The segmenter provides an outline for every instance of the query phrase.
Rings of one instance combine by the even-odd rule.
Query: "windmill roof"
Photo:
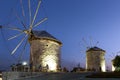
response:
[[[87,51],[87,52],[90,51],[104,51],[104,52],[106,51],[102,49],[97,47],[91,47],[93,48],[89,48]]]
[[[62,42],[60,41],[56,38],[46,31],[42,30],[44,31],[38,31],[34,30],[33,32],[32,30],[33,35],[37,38],[44,38],[56,41],[60,43]]]

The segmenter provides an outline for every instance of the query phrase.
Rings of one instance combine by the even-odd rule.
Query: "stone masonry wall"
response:
[[[30,62],[33,66],[32,67],[33,70],[37,70],[41,68],[44,69],[46,68],[44,67],[47,67],[49,71],[57,71],[57,69],[60,65],[60,49],[61,45],[58,43],[54,41],[45,39],[36,39],[38,40],[34,40],[30,41],[31,48],[30,51],[31,51],[30,56]]]

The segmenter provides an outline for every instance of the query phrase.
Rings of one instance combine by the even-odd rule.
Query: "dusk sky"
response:
[[[42,3],[38,13],[36,21],[40,20],[44,17],[48,17],[48,20],[41,24],[37,30],[45,30],[61,41],[63,44],[61,50],[61,59],[62,65],[70,68],[76,66],[80,63],[82,67],[85,67],[85,55],[86,47],[89,46],[95,46],[97,42],[100,42],[96,45],[100,48],[106,51],[105,57],[106,61],[106,67],[111,67],[111,61],[114,57],[120,50],[120,0],[42,0]],[[9,23],[21,27],[21,25],[17,20],[15,14],[16,12],[21,18],[22,13],[20,4],[20,0],[0,0],[0,25],[6,25]],[[7,67],[11,64],[15,63],[22,49],[19,49],[15,54],[11,56],[10,50],[11,52],[20,40],[20,38],[16,39],[12,41],[5,41],[2,36],[1,31],[0,32],[0,66],[1,68],[7,66]],[[25,7],[26,20],[28,20],[28,7],[27,0],[23,0],[24,9]],[[29,61],[29,47],[27,47],[26,52],[23,56],[23,60],[25,60]],[[13,34],[14,34],[14,30],[9,32],[7,30],[3,30],[6,39]],[[31,0],[31,1],[33,5],[32,10],[34,14],[34,12],[37,5],[35,0]]]

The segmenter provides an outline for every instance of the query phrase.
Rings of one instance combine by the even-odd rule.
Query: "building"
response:
[[[15,72],[29,72],[30,70],[30,68],[28,64],[18,63],[19,64],[15,64],[11,65],[11,70]]]
[[[89,48],[86,52],[86,69],[89,71],[100,71],[105,72],[106,71],[105,64],[105,60],[104,56],[105,54],[105,50],[103,50],[97,47],[91,47],[93,48]]]
[[[30,66],[32,71],[37,71],[50,72],[48,71],[57,72],[59,70],[61,65],[60,66],[61,47],[62,43],[57,39],[47,32],[45,31],[32,31],[32,35],[29,37],[30,47]]]
[[[115,71],[115,68],[113,64],[113,60],[111,61],[112,63],[112,71]]]

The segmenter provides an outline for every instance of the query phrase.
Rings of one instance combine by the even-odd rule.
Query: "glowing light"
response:
[[[45,57],[43,61],[43,65],[45,66],[48,65],[48,70],[51,71],[56,71],[57,69],[56,57],[52,55],[49,55]]]
[[[105,60],[103,56],[100,57],[102,58],[101,61],[102,61],[101,64],[102,72],[106,72]]]
[[[115,71],[115,67],[113,65],[113,59],[112,61],[112,71]]]
[[[115,68],[112,64],[112,71],[115,71]]]
[[[105,65],[102,65],[102,72],[106,72],[106,70]]]
[[[56,64],[54,60],[51,60],[47,61],[49,68],[49,70],[53,70],[51,71],[56,70]]]
[[[25,62],[22,62],[22,65],[27,65],[27,62],[23,61]]]

